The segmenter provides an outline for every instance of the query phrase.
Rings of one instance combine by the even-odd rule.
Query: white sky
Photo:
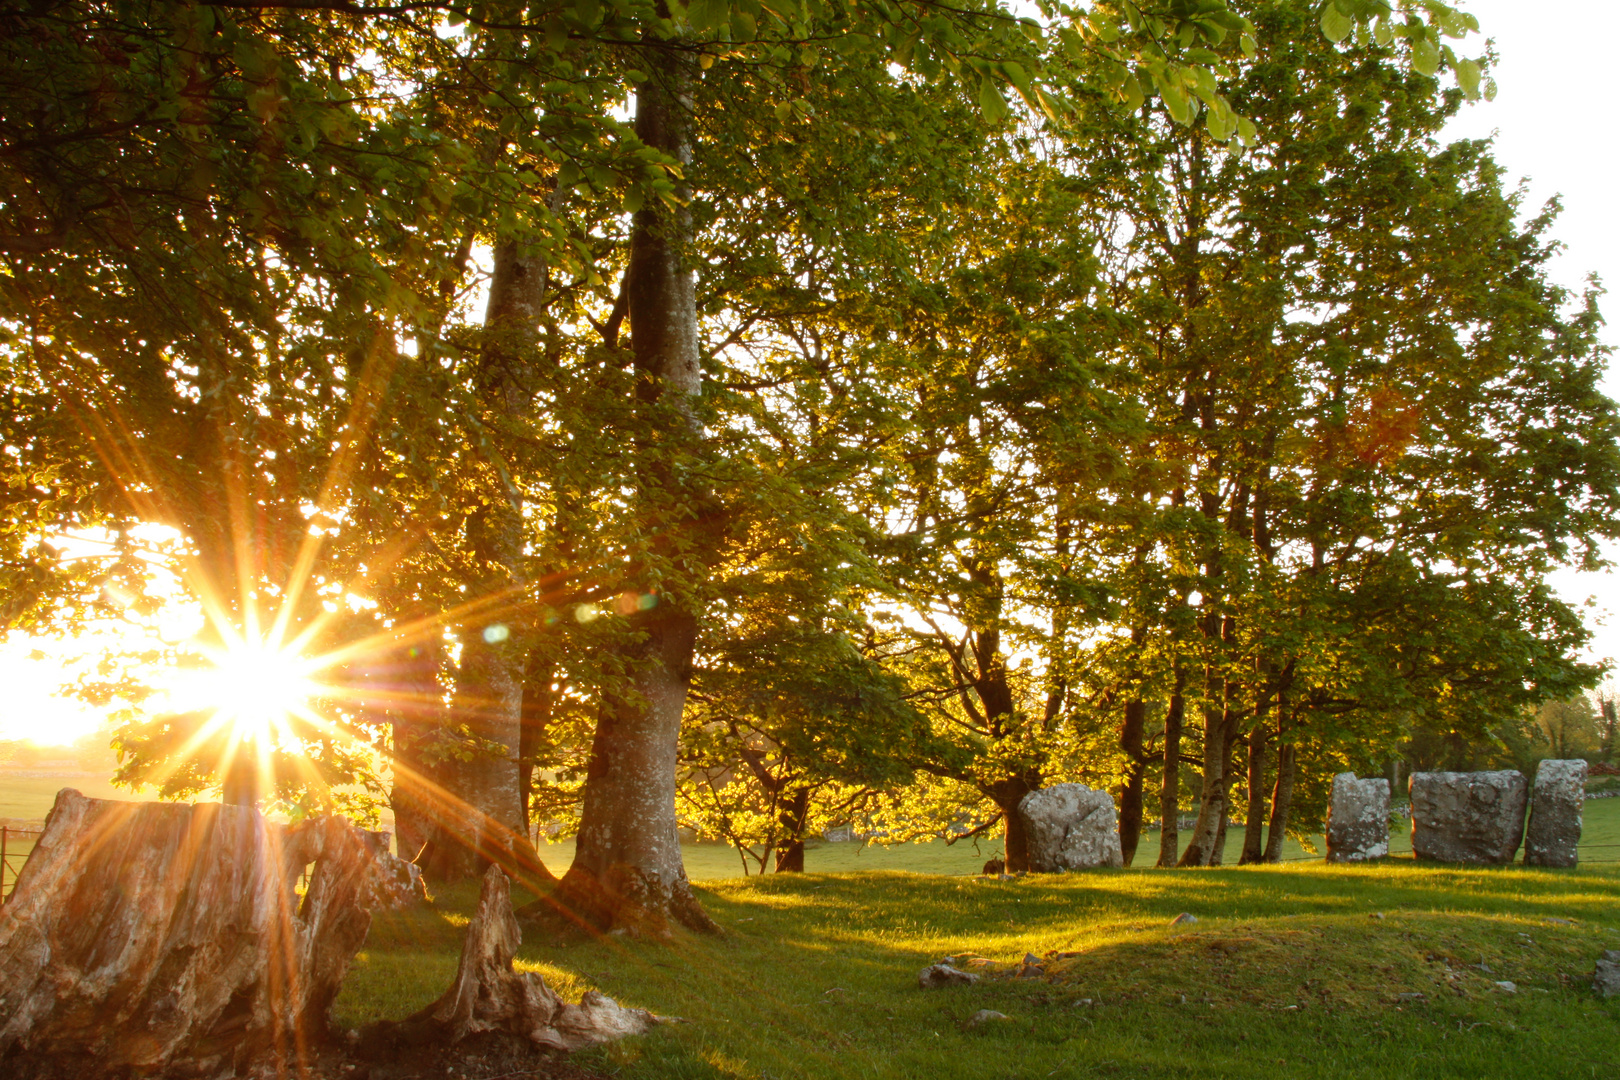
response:
[[[1465,7],[1479,18],[1483,34],[1495,40],[1501,60],[1495,72],[1500,91],[1495,101],[1468,106],[1447,132],[1453,138],[1496,136],[1496,156],[1510,174],[1528,182],[1527,211],[1534,213],[1550,196],[1562,195],[1565,209],[1552,234],[1566,246],[1554,265],[1555,279],[1575,290],[1592,271],[1608,283],[1620,283],[1620,221],[1615,212],[1615,172],[1620,147],[1603,115],[1609,92],[1610,48],[1620,37],[1620,4],[1608,0],[1465,0]],[[96,728],[100,717],[55,692],[65,677],[62,649],[49,643],[18,642],[0,647],[0,739],[25,738],[62,745]],[[1587,620],[1596,632],[1590,659],[1620,658],[1620,579],[1607,572],[1593,575],[1562,573],[1553,582],[1565,598],[1577,603],[1592,601]],[[1620,397],[1620,378],[1612,373],[1605,384],[1610,397]],[[1620,338],[1610,329],[1605,340],[1620,345]],[[48,652],[44,658],[30,658],[37,646]]]

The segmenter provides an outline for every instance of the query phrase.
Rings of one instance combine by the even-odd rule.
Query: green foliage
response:
[[[1116,746],[1117,714],[1131,700],[1149,703],[1148,754],[1159,753],[1167,698],[1241,717],[1242,732],[1284,719],[1316,788],[1326,768],[1377,763],[1422,731],[1483,745],[1531,704],[1576,693],[1596,676],[1570,659],[1584,631],[1542,582],[1555,565],[1595,566],[1620,504],[1614,406],[1599,394],[1596,294],[1574,301],[1545,280],[1547,217],[1524,224],[1486,145],[1434,146],[1445,117],[1489,80],[1450,47],[1474,22],[1433,0],[1053,5],[1028,18],[989,4],[646,2],[317,10],[76,1],[1,17],[0,349],[7,484],[0,501],[0,570],[6,627],[44,633],[98,617],[149,619],[160,595],[146,547],[163,544],[220,639],[257,626],[323,657],[329,724],[270,754],[275,799],[300,812],[332,804],[391,755],[441,777],[489,754],[470,661],[487,643],[523,671],[535,817],[565,826],[577,803],[601,700],[623,689],[638,613],[661,603],[701,613],[680,796],[691,822],[764,852],[859,811],[903,837],[972,830],[1045,781],[1117,785],[1132,767]],[[622,340],[629,236],[638,212],[679,206],[689,215],[705,378],[691,418],[638,392]],[[125,779],[193,795],[222,780],[199,716],[135,717],[120,736]],[[621,117],[656,48],[693,58],[691,160],[650,150]],[[521,249],[546,286],[521,335],[478,323],[476,253]],[[110,538],[107,561],[61,559],[60,537],[74,531]],[[126,668],[88,688],[103,700],[141,696]],[[516,522],[515,557],[497,556],[503,522]]]

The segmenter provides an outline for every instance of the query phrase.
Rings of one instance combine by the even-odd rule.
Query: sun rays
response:
[[[239,638],[224,647],[205,650],[211,666],[190,671],[177,691],[177,697],[213,712],[216,723],[229,726],[241,741],[263,742],[292,736],[287,723],[289,717],[312,717],[311,702],[322,692],[314,679],[319,665],[291,649],[279,647],[270,641]]]

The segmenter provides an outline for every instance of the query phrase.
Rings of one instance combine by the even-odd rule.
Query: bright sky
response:
[[[1620,39],[1620,4],[1605,0],[1465,0],[1465,8],[1478,16],[1484,34],[1495,40],[1500,57],[1497,100],[1467,107],[1447,133],[1454,138],[1496,135],[1496,154],[1511,176],[1526,178],[1529,194],[1525,209],[1532,213],[1553,195],[1562,195],[1565,210],[1553,233],[1566,247],[1553,268],[1557,281],[1575,290],[1592,271],[1608,283],[1620,283],[1620,219],[1614,211],[1615,165],[1620,162],[1620,149],[1602,116],[1608,94],[1611,43]],[[79,648],[26,642],[0,646],[0,739],[27,738],[62,745],[95,729],[101,717],[56,693],[67,673],[64,658]],[[1577,603],[1593,600],[1587,621],[1596,632],[1591,659],[1620,658],[1620,579],[1610,573],[1587,575],[1564,573],[1554,580],[1564,597]],[[1620,377],[1611,373],[1606,386],[1611,397],[1620,397]],[[1620,346],[1620,337],[1611,329],[1605,340]],[[36,648],[44,648],[44,658],[30,658]]]

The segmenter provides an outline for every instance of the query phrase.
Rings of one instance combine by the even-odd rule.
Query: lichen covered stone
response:
[[[1389,853],[1389,813],[1390,783],[1384,778],[1358,779],[1352,772],[1335,775],[1330,802],[1327,827],[1327,862],[1358,862],[1386,857]]]
[[[1528,792],[1526,777],[1514,770],[1465,773],[1455,772],[1417,772],[1410,779],[1413,851],[1417,858],[1444,862],[1501,865],[1512,861],[1523,838]]]
[[[1107,792],[1093,790],[1082,784],[1069,783],[1055,785],[1026,794],[1017,807],[1026,831],[1029,869],[1036,872],[1060,872],[1087,868],[1124,866],[1113,797]]]
[[[1526,831],[1524,860],[1527,865],[1554,867],[1575,867],[1578,862],[1578,846],[1581,835],[1587,763],[1583,760],[1544,760],[1538,765],[1530,799],[1529,823]]]

